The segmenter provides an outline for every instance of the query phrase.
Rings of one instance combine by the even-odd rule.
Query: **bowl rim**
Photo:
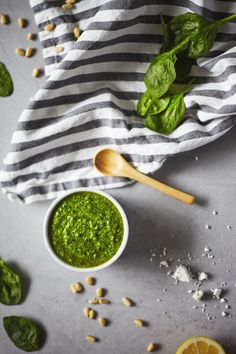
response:
[[[95,272],[103,269],[114,263],[120,257],[124,250],[126,246],[128,241],[129,231],[129,226],[127,217],[125,212],[123,208],[120,204],[114,197],[107,193],[103,191],[94,188],[80,187],[82,188],[77,188],[72,191],[67,192],[53,201],[47,210],[44,219],[43,226],[43,230],[44,242],[48,251],[54,260],[61,265],[66,268],[73,271],[82,272]],[[60,258],[56,254],[53,249],[49,240],[48,225],[51,215],[58,203],[70,195],[75,194],[81,192],[92,192],[103,196],[110,200],[116,207],[120,213],[123,221],[124,230],[123,239],[119,248],[115,255],[106,262],[100,265],[94,267],[84,268],[73,266],[65,262]]]

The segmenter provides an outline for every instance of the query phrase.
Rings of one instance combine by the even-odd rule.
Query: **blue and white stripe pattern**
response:
[[[168,156],[198,147],[214,140],[229,130],[235,122],[236,104],[236,26],[235,22],[228,23],[220,29],[213,48],[207,56],[198,60],[198,65],[192,68],[191,76],[195,79],[193,90],[184,98],[188,109],[185,122],[168,136],[160,135],[145,128],[142,119],[138,117],[135,109],[138,98],[145,89],[143,81],[144,74],[151,60],[160,48],[162,37],[159,14],[162,13],[167,19],[188,11],[198,12],[212,20],[222,18],[236,11],[236,3],[232,1],[198,0],[81,0],[70,10],[62,10],[63,0],[30,0],[31,5],[34,11],[44,54],[48,78],[44,87],[38,92],[20,117],[0,176],[2,190],[12,199],[18,199],[26,203],[57,197],[67,190],[82,186],[93,186],[99,188],[108,188],[125,185],[130,182],[124,179],[100,176],[92,167],[92,158],[96,151],[107,146],[117,149],[142,172],[149,173],[158,170]],[[82,29],[82,34],[78,41],[74,40],[73,29],[78,26]],[[57,24],[53,32],[44,32],[44,26],[50,22]],[[59,45],[65,48],[64,53],[56,54],[54,48]]]

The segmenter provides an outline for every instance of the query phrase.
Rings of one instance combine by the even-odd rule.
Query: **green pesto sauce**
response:
[[[120,213],[114,204],[110,200],[103,196],[92,192],[78,192],[64,198],[56,207],[51,215],[49,226],[50,243],[56,255],[68,264],[77,267],[85,268],[98,266],[106,262],[116,254],[122,242],[124,232],[123,221]]]

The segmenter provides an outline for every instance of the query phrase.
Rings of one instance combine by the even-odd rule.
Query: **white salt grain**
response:
[[[173,275],[173,278],[178,281],[185,282],[190,282],[192,279],[191,275],[186,266],[182,265],[178,265]]]
[[[160,268],[163,267],[169,268],[169,265],[167,261],[161,261],[159,265]]]
[[[208,275],[206,273],[202,272],[200,272],[198,278],[199,281],[201,282],[205,280],[208,280]]]
[[[193,297],[193,299],[197,301],[201,301],[202,298],[204,294],[205,293],[201,290],[196,290],[192,297]]]
[[[218,298],[219,299],[221,295],[222,291],[222,289],[218,288],[214,288],[216,289],[211,289],[212,292],[214,297]]]

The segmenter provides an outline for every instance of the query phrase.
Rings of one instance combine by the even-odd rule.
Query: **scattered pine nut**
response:
[[[0,23],[3,25],[7,25],[9,23],[9,19],[7,15],[3,14],[1,14],[0,17]]]
[[[46,25],[45,24],[44,31],[49,32],[53,31],[55,29],[56,25],[54,23],[50,23]]]
[[[78,293],[82,292],[83,288],[81,284],[82,283],[76,282],[78,283],[74,283],[70,285],[70,288],[72,292],[72,293],[76,294],[74,293]]]
[[[15,51],[16,54],[20,56],[25,56],[25,50],[22,48],[17,48]]]
[[[106,299],[102,298],[104,299],[99,299],[99,304],[109,304],[110,302],[110,300]]]
[[[80,34],[81,32],[79,27],[75,27],[73,30],[74,36],[77,40],[80,36]]]
[[[96,295],[99,297],[103,297],[104,293],[104,289],[100,288],[97,288],[96,291]]]
[[[87,307],[86,306],[83,310],[85,317],[89,318],[89,313],[90,309]]]
[[[33,71],[32,76],[35,78],[39,77],[41,73],[41,72],[39,68],[34,68]]]
[[[36,34],[35,34],[31,32],[30,31],[27,35],[27,39],[30,40],[35,40],[36,38]]]
[[[66,10],[68,10],[72,9],[73,5],[70,3],[66,3],[62,5],[62,8]]]
[[[27,24],[27,21],[23,18],[18,18],[18,20],[17,21],[20,28],[25,28]]]
[[[95,278],[89,276],[89,277],[86,278],[86,283],[89,285],[94,285],[95,283]]]
[[[127,297],[123,297],[122,299],[122,303],[126,306],[130,307],[133,306],[133,302],[128,298]]]
[[[99,300],[96,298],[91,298],[93,299],[89,299],[88,302],[90,304],[94,304],[92,305],[96,304],[99,304]]]
[[[89,312],[89,317],[90,319],[94,319],[95,315],[95,311],[92,309],[90,309]]]
[[[98,318],[98,322],[101,327],[103,327],[107,325],[107,320],[104,318]]]
[[[85,336],[86,341],[91,342],[96,342],[97,338],[96,340],[96,337],[89,335],[87,336]]]
[[[65,3],[67,4],[71,4],[72,5],[76,3],[76,0],[66,0]]]
[[[59,47],[55,47],[54,49],[55,53],[62,53],[64,51],[64,47],[60,46]]]
[[[147,352],[153,352],[156,348],[156,344],[154,343],[150,343],[147,347]]]
[[[33,48],[30,47],[26,49],[25,56],[28,58],[32,56],[33,54]]]
[[[137,327],[141,327],[144,326],[144,322],[143,321],[139,319],[136,319],[133,321],[134,323]]]

